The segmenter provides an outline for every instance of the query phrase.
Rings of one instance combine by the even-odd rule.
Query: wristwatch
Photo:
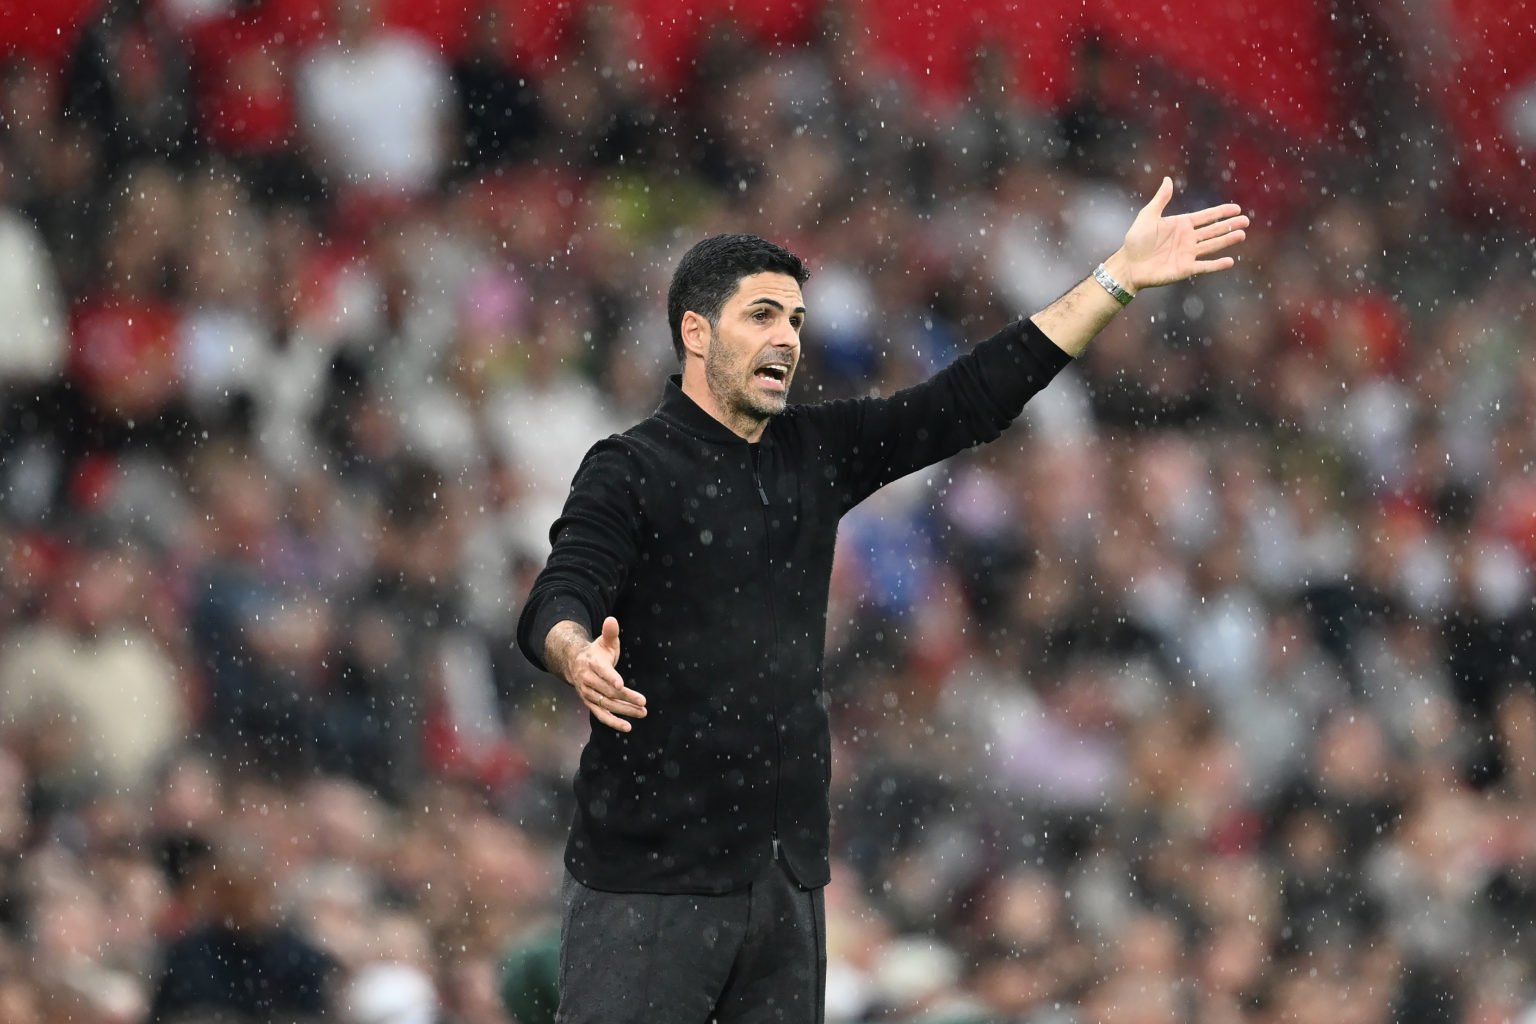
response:
[[[1108,271],[1104,264],[1100,263],[1093,271],[1094,278],[1122,307],[1128,305],[1134,297],[1133,293],[1124,288]]]

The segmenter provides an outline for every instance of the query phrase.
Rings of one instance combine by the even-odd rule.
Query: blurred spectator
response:
[[[145,159],[172,160],[183,167],[195,144],[195,120],[192,109],[191,69],[183,45],[165,15],[164,5],[153,0],[126,0],[106,6],[100,18],[90,21],[70,60],[65,83],[66,113],[86,125],[101,145],[101,172],[104,182],[113,181],[131,163]]]
[[[263,378],[271,371],[270,332],[274,326],[265,305],[267,227],[250,204],[239,179],[217,164],[209,172],[187,183],[188,199],[184,278],[181,285],[185,311],[176,343],[180,375],[194,421],[239,432],[251,431],[254,399],[264,391]]]
[[[578,369],[583,336],[591,334],[588,310],[554,308],[533,328],[525,346],[523,371],[490,396],[493,440],[525,489],[520,506],[522,528],[515,541],[521,551],[539,555],[548,549],[548,526],[560,512],[573,468],[591,444],[623,427],[608,415],[597,389]]]
[[[331,958],[275,919],[273,912],[273,882],[265,860],[269,853],[229,845],[217,850],[203,866],[195,883],[202,909],[188,933],[168,944],[148,1020],[157,1024],[199,1019],[199,1015],[238,1014],[256,1020],[288,1019],[299,1023],[324,1019],[332,1013],[336,964]]]
[[[0,307],[8,310],[4,323],[0,325],[0,394],[16,396],[18,385],[37,385],[58,371],[63,364],[66,338],[61,296],[50,253],[36,227],[13,206],[12,168],[6,165],[5,150],[0,147]]]
[[[103,248],[98,284],[73,307],[73,344],[68,369],[70,388],[61,394],[57,429],[63,434],[69,466],[76,468],[88,456],[115,456],[128,447],[148,446],[162,454],[180,450],[188,443],[179,349],[184,311],[178,300],[184,253],[185,195],[174,172],[164,164],[143,161],[126,171],[125,189],[114,206]]]
[[[337,0],[332,10],[336,40],[311,51],[300,73],[299,101],[309,144],[333,190],[345,185],[379,197],[418,194],[434,184],[445,168],[449,106],[452,95],[447,65],[423,40],[385,24],[374,0]]]
[[[140,617],[150,564],[142,554],[123,546],[80,552],[72,569],[52,595],[42,620],[9,632],[0,651],[0,710],[8,733],[36,759],[30,768],[47,779],[51,797],[68,806],[106,793],[144,794],[163,757],[183,740],[188,724],[178,667]]]
[[[269,201],[304,200],[319,193],[315,168],[308,165],[298,149],[296,81],[300,48],[313,41],[324,27],[312,6],[235,0],[224,5],[202,5],[185,28],[192,55],[200,135],[208,145],[233,161],[258,199]]]
[[[463,137],[463,166],[469,173],[482,172],[510,162],[526,161],[537,152],[537,145],[546,128],[539,87],[531,70],[511,60],[506,11],[496,0],[487,0],[478,5],[475,26],[465,55],[455,62],[452,71],[458,103],[458,128]]]

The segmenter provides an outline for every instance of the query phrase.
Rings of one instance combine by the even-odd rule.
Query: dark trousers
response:
[[[561,943],[559,1024],[823,1024],[826,957],[823,891],[802,889],[778,861],[764,878],[741,890],[722,895],[669,895],[603,892],[582,885],[567,873],[562,888],[563,912]]]

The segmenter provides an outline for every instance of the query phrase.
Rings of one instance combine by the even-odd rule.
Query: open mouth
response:
[[[789,366],[784,363],[771,363],[763,366],[754,371],[754,376],[775,390],[783,390],[786,385],[790,370]]]

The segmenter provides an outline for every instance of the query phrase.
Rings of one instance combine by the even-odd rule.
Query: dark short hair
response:
[[[751,234],[725,234],[708,237],[692,246],[682,258],[673,274],[668,293],[668,317],[675,352],[680,363],[685,358],[681,327],[684,314],[690,310],[706,318],[712,327],[717,326],[722,309],[744,277],[763,272],[781,273],[790,276],[803,286],[809,274],[801,258],[779,245]]]

